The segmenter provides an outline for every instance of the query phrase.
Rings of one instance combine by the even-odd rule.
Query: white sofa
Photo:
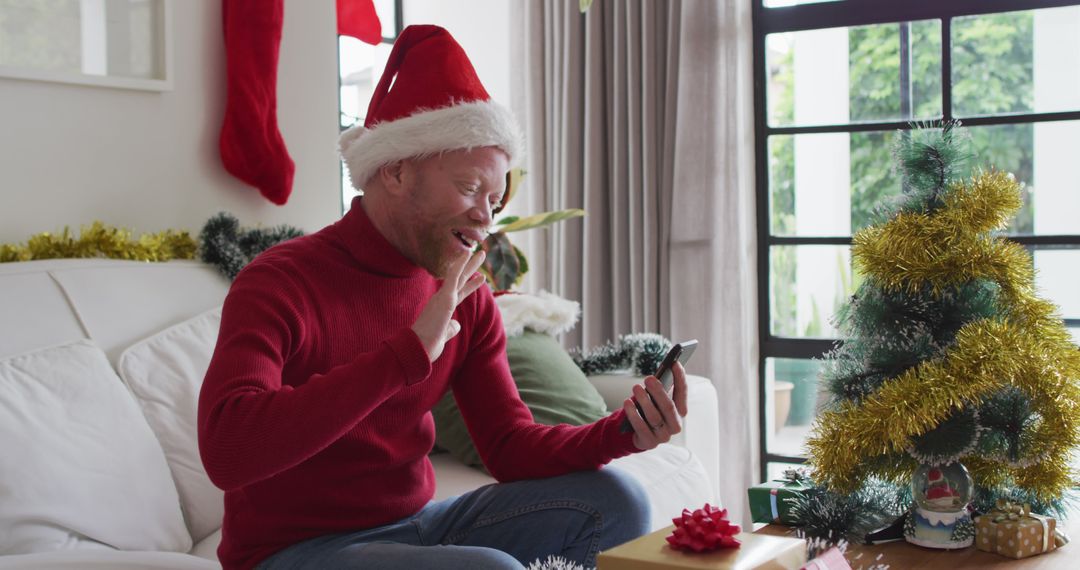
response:
[[[218,568],[216,549],[220,539],[221,493],[209,483],[198,459],[194,429],[196,396],[217,334],[216,324],[229,283],[212,268],[197,262],[148,263],[97,259],[40,261],[0,264],[0,440],[0,568]],[[690,413],[677,440],[653,451],[616,460],[613,464],[634,474],[648,489],[654,513],[653,528],[661,528],[685,508],[717,503],[716,488],[719,472],[717,399],[708,379],[690,376]],[[437,498],[446,498],[494,481],[482,471],[466,467],[445,453],[431,456],[437,475]],[[628,392],[627,376],[605,376],[592,379],[610,407],[618,406]]]

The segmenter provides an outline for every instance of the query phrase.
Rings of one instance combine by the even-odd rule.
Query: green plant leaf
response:
[[[506,179],[506,198],[503,202],[503,207],[505,207],[516,195],[520,188],[527,171],[521,168],[513,168],[507,172]]]
[[[517,277],[514,282],[514,285],[520,285],[525,275],[529,270],[529,266],[526,258],[521,250],[517,247],[513,245],[513,249],[519,263],[519,269]]]
[[[501,231],[506,233],[520,231],[548,225],[560,221],[571,218],[585,216],[585,211],[581,209],[568,209],[566,210],[554,211],[523,217],[501,228]]]
[[[579,0],[579,7],[581,13],[585,13],[593,3],[593,0]]]
[[[508,216],[496,222],[496,225],[504,225],[512,223],[520,219],[520,216]]]
[[[519,277],[521,267],[517,251],[503,232],[491,233],[482,243],[481,247],[486,253],[486,258],[481,268],[496,291],[509,290]]]

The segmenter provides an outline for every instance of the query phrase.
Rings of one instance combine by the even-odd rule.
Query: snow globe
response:
[[[967,470],[959,461],[942,465],[921,464],[912,477],[911,490],[916,503],[909,514],[905,525],[904,534],[907,541],[923,547],[942,549],[956,549],[972,546],[974,537],[974,525],[967,507],[972,497],[973,482]]]

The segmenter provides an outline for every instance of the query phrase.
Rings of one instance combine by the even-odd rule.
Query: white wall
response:
[[[483,85],[495,101],[510,107],[510,2],[503,0],[403,0],[404,24],[433,24],[446,28],[462,47],[470,59]]]
[[[139,91],[0,78],[0,243],[24,242],[31,234],[84,225],[96,220],[144,233],[173,227],[197,233],[208,218],[223,209],[237,216],[243,225],[287,223],[312,232],[340,216],[339,169],[337,155],[337,74],[335,1],[331,0],[286,0],[278,79],[278,122],[297,170],[288,204],[279,208],[223,170],[217,148],[225,95],[225,72],[220,0],[173,1],[174,89],[169,92]]]

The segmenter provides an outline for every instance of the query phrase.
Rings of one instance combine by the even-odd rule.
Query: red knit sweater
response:
[[[432,498],[436,482],[428,455],[435,438],[430,410],[451,386],[481,458],[498,481],[547,477],[597,467],[635,450],[631,435],[618,433],[623,412],[581,427],[537,425],[520,399],[508,369],[500,315],[486,286],[459,304],[454,316],[462,326],[435,363],[429,363],[424,347],[410,327],[440,283],[402,256],[373,226],[357,200],[346,217],[319,232],[281,244],[263,253],[237,276],[225,301],[217,346],[202,387],[198,408],[199,446],[209,478],[225,492],[225,512],[219,558],[225,569],[249,568],[280,549],[315,536],[378,526],[415,514]]]

